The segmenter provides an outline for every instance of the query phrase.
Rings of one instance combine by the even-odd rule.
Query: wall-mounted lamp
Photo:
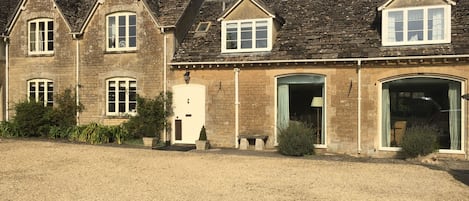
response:
[[[184,79],[187,85],[188,83],[189,85],[190,77],[190,72],[188,71],[186,71],[184,75]]]
[[[469,100],[469,94],[465,94],[460,97],[466,100]]]

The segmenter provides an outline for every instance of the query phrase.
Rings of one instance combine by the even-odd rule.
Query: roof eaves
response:
[[[255,0],[249,0],[253,3],[265,13],[271,17],[274,18],[277,16],[273,13],[268,9],[267,9],[265,5]],[[225,11],[217,20],[217,21],[221,21],[225,19],[227,15],[228,15],[244,0],[238,0],[235,4]]]
[[[395,0],[388,0],[386,3],[379,7],[378,6],[378,11],[381,11],[386,8],[389,4],[393,2]],[[456,2],[455,2],[451,0],[443,0],[447,3],[454,6],[455,4],[456,6]]]
[[[21,3],[20,3],[16,6],[15,11],[12,19],[7,22],[6,29],[6,35],[9,35],[11,31],[13,26],[16,22],[21,11],[25,9],[25,4],[27,0],[21,0]]]
[[[89,12],[87,15],[87,17],[85,21],[82,25],[78,33],[79,35],[83,34],[85,29],[93,16],[95,12],[99,6],[99,5],[103,4],[104,1],[100,0],[96,0],[93,7]]]

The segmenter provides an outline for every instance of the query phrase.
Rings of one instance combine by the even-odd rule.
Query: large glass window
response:
[[[33,54],[48,54],[53,53],[54,47],[54,30],[53,21],[50,19],[37,19],[29,22],[29,52]]]
[[[438,131],[439,149],[461,150],[461,82],[438,78],[420,77],[418,78],[407,78],[386,82],[382,84],[382,147],[399,147],[403,137],[406,133],[407,128],[414,126],[427,126],[434,127]]]
[[[116,78],[107,80],[107,115],[113,115],[120,116],[128,114],[136,114],[136,109],[137,99],[136,101],[137,93],[137,83],[135,79],[123,78]]]
[[[264,51],[269,51],[271,48],[271,39],[272,19],[260,19],[258,20],[246,20],[226,21],[222,22],[222,52],[241,52]]]
[[[136,15],[133,13],[115,13],[107,16],[107,50],[135,50],[137,41],[136,40],[137,36],[136,35]]]
[[[383,45],[408,45],[440,43],[450,43],[450,18],[451,6],[432,6],[430,7],[410,8],[392,9],[383,11]]]
[[[312,126],[316,129],[316,133],[312,133],[316,138],[316,144],[325,144],[324,119],[324,77],[315,75],[294,75],[290,76],[277,78],[277,128],[282,129],[286,128],[291,123],[300,122]]]
[[[53,81],[49,80],[41,79],[36,79],[28,81],[28,98],[30,101],[43,102],[45,106],[53,106],[53,94],[54,88]]]

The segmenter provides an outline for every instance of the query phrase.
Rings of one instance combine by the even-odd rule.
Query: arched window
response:
[[[304,74],[300,75],[291,75],[277,78],[277,123],[276,127],[279,129],[283,129],[293,122],[299,122],[311,125],[316,129],[316,133],[311,134],[316,136],[316,144],[325,144],[324,119],[324,112],[323,112],[325,100],[324,86],[325,82],[324,76],[316,75],[307,75]]]
[[[107,36],[106,49],[109,51],[135,50],[136,50],[137,40],[137,25],[136,27],[137,19],[135,13],[127,12],[121,12],[108,15],[106,19],[107,23],[107,30],[106,32]]]
[[[28,26],[29,38],[28,36],[29,42],[29,53],[34,54],[52,54],[54,50],[54,24],[52,19],[42,18],[41,19],[37,19],[29,21]]]
[[[132,115],[136,113],[136,109],[137,99],[136,101],[137,93],[137,83],[135,79],[129,78],[114,78],[106,80],[107,91],[107,95],[106,99],[107,107],[106,106],[107,115],[114,116],[122,116],[128,114]]]
[[[382,147],[399,147],[403,137],[406,133],[407,128],[418,125],[423,126],[433,126],[438,132],[439,149],[461,150],[461,82],[448,79],[432,77],[410,77],[389,81],[382,83],[381,100],[381,107],[382,119],[381,126],[382,130],[381,143]]]
[[[28,81],[28,99],[31,100],[39,102],[43,102],[45,106],[53,106],[53,97],[54,85],[52,80],[44,79],[34,79]]]

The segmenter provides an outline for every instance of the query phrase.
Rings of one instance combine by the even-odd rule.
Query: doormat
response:
[[[156,150],[171,151],[183,151],[183,152],[192,150],[196,148],[196,146],[192,144],[175,144],[167,146],[153,147],[152,149]]]

